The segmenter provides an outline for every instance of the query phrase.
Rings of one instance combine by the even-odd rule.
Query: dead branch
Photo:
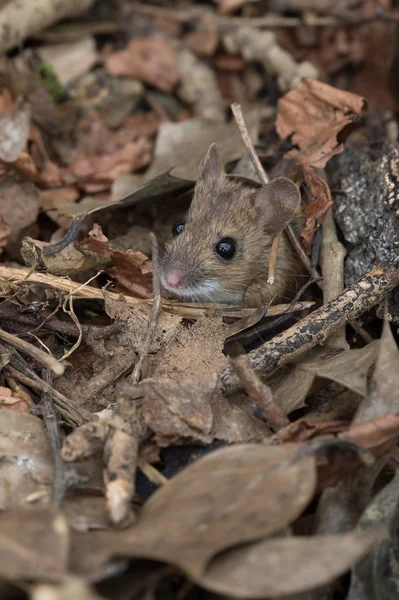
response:
[[[0,286],[7,288],[14,284],[31,283],[46,285],[75,297],[96,299],[104,301],[103,291],[88,285],[83,286],[65,277],[59,277],[37,272],[30,273],[22,269],[16,269],[0,265]],[[210,303],[193,303],[170,301],[162,298],[162,308],[166,311],[188,318],[198,319],[210,309],[215,310],[215,307],[219,307],[222,315],[235,316],[242,316],[243,312],[246,314],[257,309],[238,309],[237,307],[230,305]],[[288,309],[296,310],[303,308],[303,304],[301,303],[297,306],[286,305],[288,304],[272,306],[269,309],[268,316],[276,316],[282,314]],[[140,299],[130,296],[125,296],[126,303],[131,307],[146,304],[152,305],[152,299],[146,300]],[[119,294],[107,290],[108,297],[113,300],[118,300]],[[5,296],[4,291],[0,295]],[[0,309],[0,317],[2,310]]]
[[[20,372],[15,368],[11,366],[7,366],[6,369],[16,380],[26,386],[41,392],[48,392],[54,399],[59,414],[65,422],[75,427],[92,420],[93,416],[90,412],[82,408],[74,407],[71,401],[65,396],[57,390],[42,380],[38,377],[34,379]]]
[[[25,354],[33,358],[43,366],[52,371],[56,376],[64,374],[65,367],[58,360],[26,341],[12,334],[8,333],[1,329],[0,330],[0,339]]]
[[[0,10],[0,52],[4,53],[12,48],[21,44],[25,39],[38,33],[60,20],[71,17],[77,16],[86,12],[93,6],[95,0],[68,0],[68,2],[61,2],[58,0],[40,0],[40,2],[32,2],[32,0],[12,0]]]
[[[280,408],[273,400],[271,389],[265,384],[261,380],[251,367],[246,356],[240,356],[230,361],[239,379],[242,386],[247,392],[250,397],[255,401],[260,412],[267,425],[274,431],[278,431],[289,424],[289,421]]]
[[[249,353],[248,358],[252,367],[256,372],[266,374],[270,373],[279,366],[291,361],[307,350],[325,341],[330,335],[349,321],[378,304],[399,282],[399,270],[392,267],[384,268],[380,266],[369,272],[329,303],[316,310],[296,324],[257,349]],[[220,378],[223,391],[233,390],[238,387],[240,382],[231,365],[222,373]]]
[[[152,248],[153,282],[153,292],[154,300],[146,336],[138,353],[138,357],[130,379],[130,384],[134,384],[138,382],[141,374],[142,363],[148,353],[154,334],[161,308],[161,292],[160,277],[159,254],[157,241],[154,234],[150,233],[150,237]]]

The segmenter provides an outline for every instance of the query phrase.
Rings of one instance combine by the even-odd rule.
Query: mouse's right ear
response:
[[[261,217],[264,223],[264,230],[269,235],[276,235],[287,226],[297,210],[301,200],[301,196],[299,188],[294,182],[285,177],[277,177],[261,188],[259,190],[255,198],[255,205],[258,209]]]
[[[200,179],[205,181],[209,181],[216,180],[220,178],[223,172],[222,166],[219,154],[215,142],[209,148],[205,156],[202,161],[200,168]]]

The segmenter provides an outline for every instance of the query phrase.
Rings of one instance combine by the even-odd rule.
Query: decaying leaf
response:
[[[293,521],[303,510],[311,498],[316,484],[314,459],[310,456],[295,461],[296,446],[272,447],[255,444],[235,446],[214,451],[187,467],[154,493],[144,506],[135,525],[118,532],[91,532],[77,538],[74,547],[74,563],[81,569],[98,568],[112,556],[129,556],[159,560],[178,566],[195,578],[201,577],[210,559],[223,549],[275,533]],[[86,556],[89,547],[91,556]]]
[[[385,319],[382,335],[379,346],[379,351],[368,395],[363,401],[359,407],[354,419],[354,423],[360,423],[390,413],[397,413],[399,410],[399,398],[398,394],[399,384],[399,350],[393,337],[389,321]]]
[[[373,528],[362,532],[354,531],[342,535],[278,538],[245,545],[225,552],[213,559],[202,576],[197,578],[198,582],[205,587],[220,594],[231,596],[237,598],[280,598],[286,594],[295,594],[316,589],[330,582],[350,569],[352,565],[365,555],[383,534],[381,528]]]
[[[318,359],[309,361],[300,361],[298,367],[316,376],[325,378],[339,383],[362,396],[366,396],[368,383],[367,378],[371,366],[375,363],[380,345],[380,341],[375,341],[360,349],[355,349],[346,351],[336,354],[322,353]]]
[[[303,165],[323,168],[331,157],[342,152],[344,141],[366,108],[366,100],[359,96],[336,88],[316,80],[308,79],[303,79],[289,92],[278,101],[278,114],[276,124],[277,131],[282,140],[292,135],[292,143],[300,148],[289,151],[286,155],[287,158],[294,158]]]
[[[6,581],[25,580],[41,580],[58,581],[66,574],[67,570],[69,547],[69,534],[67,522],[61,512],[50,507],[12,510],[0,513],[0,577]]]
[[[166,92],[171,92],[177,83],[179,78],[177,63],[176,53],[173,47],[164,40],[155,38],[141,38],[135,37],[128,45],[126,49],[112,54],[106,58],[105,63],[106,70],[112,75],[120,76],[122,75],[135,77],[142,81]]]
[[[4,248],[7,244],[8,238],[10,236],[11,230],[10,226],[9,226],[2,215],[0,215],[0,254],[2,253]]]

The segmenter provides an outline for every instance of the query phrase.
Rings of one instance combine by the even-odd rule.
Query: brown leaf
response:
[[[10,163],[16,160],[18,156],[25,148],[28,138],[30,123],[30,109],[26,104],[20,103],[15,105],[13,110],[4,114],[0,114],[0,160]]]
[[[292,143],[300,147],[287,152],[286,158],[296,158],[299,163],[308,166],[323,168],[331,157],[343,151],[343,142],[349,134],[354,124],[363,113],[366,107],[365,99],[349,92],[343,91],[316,80],[304,79],[298,83],[296,87],[278,101],[278,114],[276,124],[277,131],[282,140],[292,135]]]
[[[208,589],[223,595],[241,598],[280,598],[285,595],[297,594],[318,588],[331,582],[347,571],[368,552],[385,531],[381,528],[372,528],[362,532],[356,531],[339,535],[328,535],[308,537],[293,537],[270,539],[228,550],[212,560],[204,574],[196,579],[199,584]]]
[[[348,350],[335,355],[328,351],[321,354],[316,360],[306,361],[300,361],[298,367],[303,370],[316,376],[332,380],[341,384],[362,396],[366,396],[367,392],[367,378],[369,370],[376,360],[380,344],[377,340],[360,349]]]
[[[79,192],[75,186],[70,185],[59,188],[52,189],[46,190],[39,190],[40,196],[41,207],[45,210],[57,209],[68,203],[72,203],[78,200],[80,195]]]
[[[65,43],[59,43],[48,45],[41,45],[38,51],[43,62],[50,64],[53,68],[61,85],[67,85],[90,70],[94,66],[98,59],[98,54],[96,50],[96,44],[93,37],[82,37],[79,40]]]
[[[304,166],[303,170],[304,174],[304,178],[311,200],[311,204],[305,206],[306,221],[305,226],[301,231],[301,235],[304,240],[306,249],[310,251],[313,238],[318,226],[322,222],[327,211],[333,203],[329,186],[326,181],[317,175],[312,167]]]
[[[97,568],[106,560],[115,555],[147,558],[166,562],[178,566],[195,578],[200,577],[209,560],[222,550],[237,544],[271,535],[293,521],[304,509],[312,497],[316,483],[314,457],[307,456],[300,460],[293,460],[296,455],[296,446],[270,447],[258,444],[248,444],[229,447],[214,451],[187,467],[154,493],[144,506],[134,526],[119,532],[91,532],[77,538],[73,550],[73,560],[80,570]]]
[[[68,559],[69,543],[69,537],[68,526],[64,516],[57,510],[51,507],[33,508],[23,510],[10,510],[0,513],[0,577],[6,581],[25,580],[45,580],[57,581],[66,575]]]
[[[382,335],[379,346],[379,350],[374,372],[371,381],[369,393],[360,405],[354,419],[354,423],[359,423],[373,419],[384,415],[387,413],[395,413],[399,412],[399,397],[398,393],[399,385],[399,349],[392,334],[391,327],[387,318],[384,323]]]
[[[0,385],[0,406],[8,408],[8,409],[20,412],[28,412],[31,403],[31,399],[27,392],[21,390],[14,392],[9,388],[4,387]]]
[[[146,255],[139,251],[130,249],[125,252],[117,251],[113,250],[111,245],[97,223],[89,233],[89,237],[85,238],[80,244],[81,249],[106,257],[111,261],[113,266],[105,271],[114,278],[122,289],[120,291],[127,291],[134,296],[142,298],[149,298],[152,294],[152,264]]]
[[[349,439],[363,448],[368,449],[372,449],[376,455],[382,454],[386,451],[386,447],[392,449],[397,443],[399,436],[399,414],[388,413],[368,421],[352,423],[348,430],[337,436],[345,439]]]
[[[140,38],[136,37],[130,42],[125,50],[112,54],[105,59],[105,67],[110,75],[135,77],[144,82],[166,92],[172,92],[179,79],[176,53],[173,47],[165,41],[157,38]]]

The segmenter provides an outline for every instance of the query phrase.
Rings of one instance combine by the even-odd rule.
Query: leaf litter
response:
[[[333,12],[324,3],[274,5],[267,9],[249,1],[159,5],[146,2],[85,3],[62,13],[54,0],[40,0],[49,25],[67,16],[75,19],[39,32],[26,24],[24,49],[4,38],[0,82],[0,244],[2,263],[0,267],[0,444],[2,453],[0,543],[2,580],[17,585],[23,597],[41,598],[51,590],[54,597],[118,597],[122,587],[132,599],[163,594],[166,598],[222,595],[236,598],[321,597],[368,600],[396,597],[398,585],[395,532],[399,427],[397,395],[399,305],[396,238],[388,240],[388,260],[375,251],[375,231],[359,216],[368,259],[356,284],[348,273],[341,254],[332,250],[326,262],[322,240],[329,235],[337,194],[353,198],[357,179],[368,175],[351,161],[356,143],[369,162],[377,157],[384,174],[384,190],[369,195],[391,212],[389,233],[395,230],[398,209],[397,120],[391,109],[397,105],[395,44],[387,21],[397,21],[396,9],[385,1],[382,17],[368,0]],[[181,301],[159,288],[159,262],[150,233],[156,234],[161,252],[174,223],[184,220],[205,153],[214,142],[229,182],[243,182],[253,188],[275,176],[288,176],[301,188],[301,217],[281,226],[301,257],[290,295],[254,309],[240,304]],[[340,204],[340,241],[353,262],[352,214],[368,200],[357,194],[358,206],[345,216]],[[384,66],[377,78],[378,55],[366,46],[370,34],[375,48],[385,38]],[[344,190],[333,187],[345,159],[352,179],[342,178]],[[284,246],[278,235],[272,243],[276,266]],[[240,103],[246,128],[231,113],[230,104]],[[14,12],[1,9],[14,30]],[[281,214],[287,208],[283,201],[273,198]],[[112,574],[115,591],[105,584]]]

